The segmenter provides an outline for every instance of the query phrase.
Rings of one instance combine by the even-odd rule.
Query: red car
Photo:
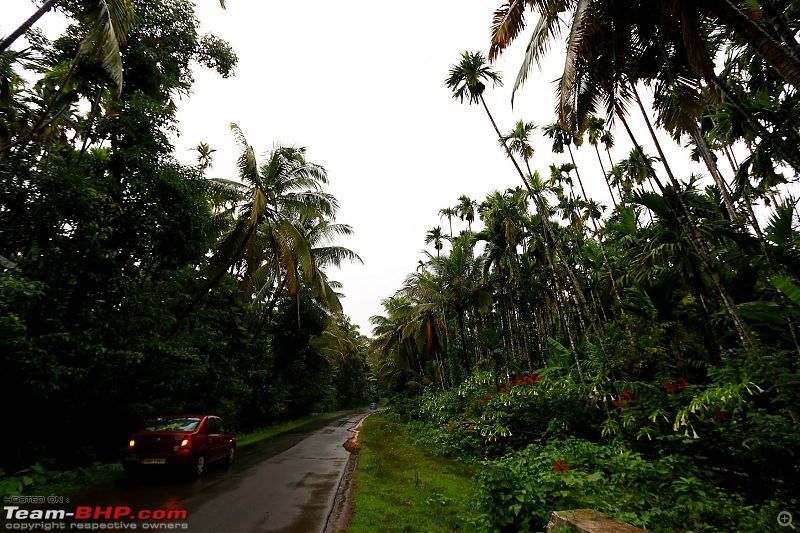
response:
[[[131,437],[123,463],[126,474],[131,474],[159,467],[182,467],[195,476],[201,476],[209,463],[221,461],[228,465],[233,462],[236,446],[235,438],[219,417],[211,415],[173,415],[156,417]]]

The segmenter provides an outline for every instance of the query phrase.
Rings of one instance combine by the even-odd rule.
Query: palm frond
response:
[[[87,33],[81,44],[81,51],[92,53],[98,57],[106,71],[117,86],[117,94],[121,93],[123,78],[123,69],[119,45],[124,44],[127,34],[133,29],[136,20],[134,6],[132,0],[84,0],[80,20],[87,28]]]
[[[577,75],[577,66],[580,51],[583,47],[583,37],[585,30],[587,12],[590,4],[589,0],[578,0],[572,20],[570,32],[567,40],[566,55],[563,72],[559,84],[559,116],[566,125],[566,110],[577,107],[571,103],[575,98],[575,82]]]
[[[491,28],[491,44],[488,56],[489,62],[494,62],[519,34],[525,27],[524,13],[527,2],[524,0],[509,0],[509,2],[496,10],[493,16]]]
[[[516,93],[524,84],[529,74],[531,68],[534,64],[540,67],[542,59],[548,51],[551,41],[559,37],[561,20],[557,13],[540,18],[537,22],[527,46],[523,61],[518,72],[512,91],[511,104],[513,105]]]

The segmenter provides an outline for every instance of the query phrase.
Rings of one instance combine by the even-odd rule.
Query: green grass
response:
[[[446,532],[474,530],[477,514],[472,499],[475,487],[472,477],[477,466],[457,462],[447,458],[431,455],[409,441],[401,425],[391,422],[391,414],[379,413],[368,417],[364,422],[359,437],[362,446],[355,475],[356,485],[353,496],[355,514],[348,533],[397,532]]]

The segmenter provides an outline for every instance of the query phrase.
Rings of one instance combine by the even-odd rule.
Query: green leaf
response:
[[[800,307],[800,287],[799,287],[787,279],[776,275],[770,279],[772,285],[782,292],[793,302]]]
[[[786,310],[785,307],[775,302],[759,301],[741,303],[737,306],[743,317],[754,324],[773,329],[782,332],[786,332],[787,322]]]

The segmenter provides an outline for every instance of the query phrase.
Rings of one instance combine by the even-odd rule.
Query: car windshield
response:
[[[144,431],[194,431],[200,423],[201,419],[192,417],[172,417],[168,418],[157,418],[145,427]]]

